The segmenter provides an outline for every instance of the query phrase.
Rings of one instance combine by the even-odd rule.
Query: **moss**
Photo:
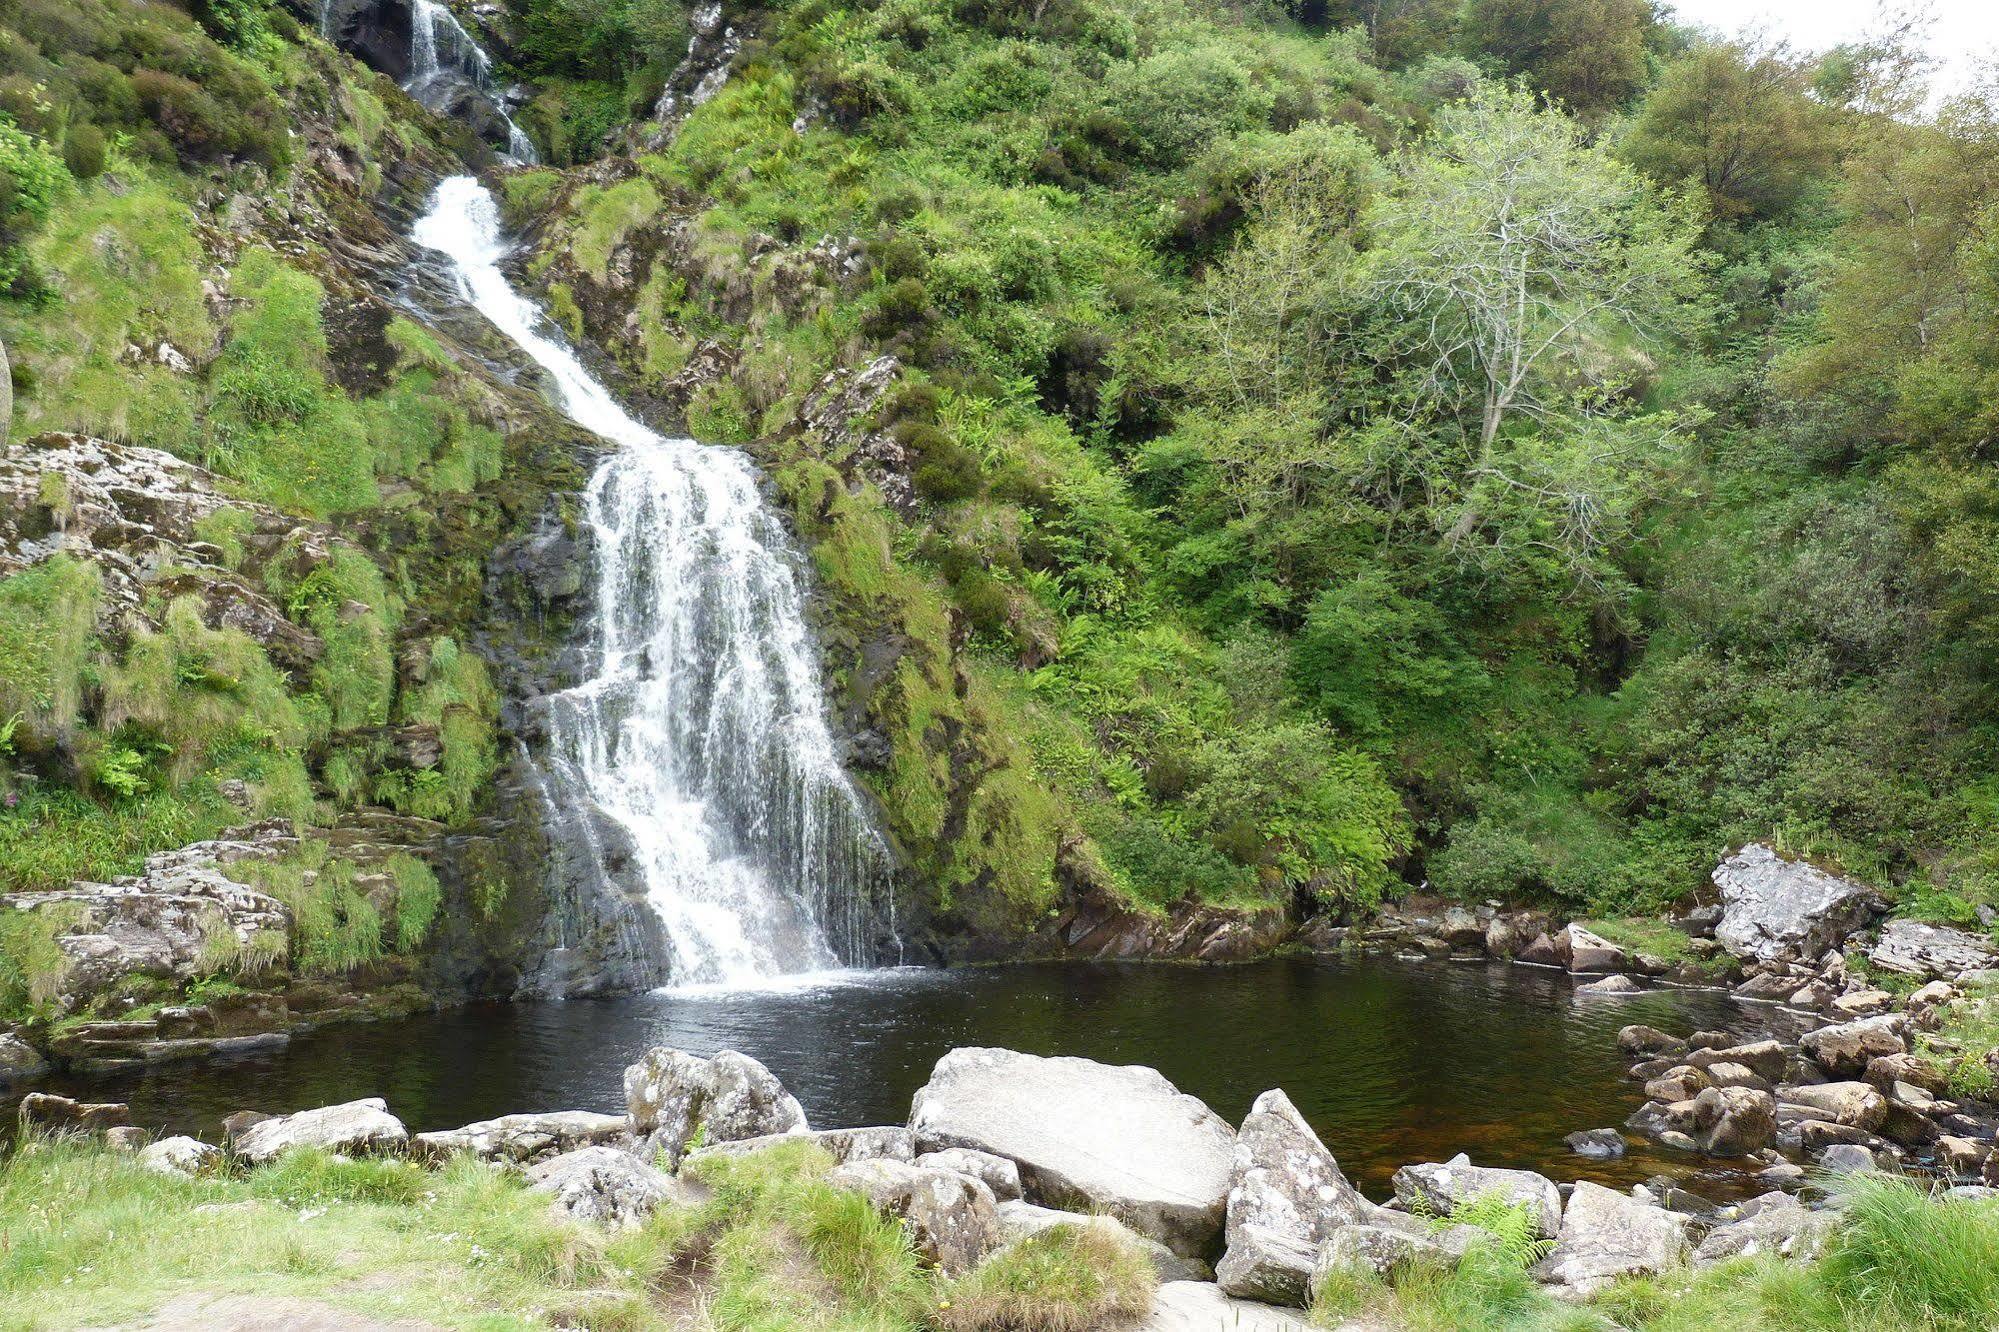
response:
[[[571,255],[581,270],[602,282],[608,278],[610,255],[633,229],[656,217],[662,209],[662,199],[651,181],[641,175],[608,187],[587,186],[577,191],[571,202],[571,213],[577,220],[571,243]]]
[[[561,173],[545,168],[509,172],[501,181],[501,199],[504,218],[510,227],[519,228],[541,215],[562,188],[563,180]]]

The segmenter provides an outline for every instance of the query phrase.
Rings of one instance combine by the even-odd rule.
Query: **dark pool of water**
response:
[[[1480,1164],[1540,1169],[1555,1177],[1626,1184],[1658,1172],[1687,1173],[1694,1161],[1635,1139],[1626,1159],[1595,1164],[1567,1153],[1561,1138],[1572,1130],[1619,1125],[1643,1099],[1614,1043],[1620,1025],[1643,1021],[1680,1033],[1700,1027],[1761,1031],[1758,1015],[1717,992],[1665,990],[1630,999],[1575,997],[1566,975],[1528,967],[1368,960],[1283,959],[1227,968],[1151,965],[1026,965],[944,971],[902,970],[814,988],[763,993],[655,994],[613,1001],[480,1006],[388,1023],[339,1027],[297,1039],[283,1053],[52,1084],[45,1089],[129,1101],[139,1124],[215,1137],[220,1116],[243,1107],[278,1113],[363,1096],[382,1095],[413,1130],[444,1128],[505,1113],[575,1108],[622,1110],[621,1069],[650,1044],[669,1044],[704,1054],[731,1047],[759,1058],[780,1076],[819,1127],[901,1122],[936,1058],[955,1045],[989,1045],[1152,1066],[1235,1122],[1264,1088],[1283,1086],[1348,1170],[1378,1198],[1396,1166],[1466,1151]],[[1723,1172],[1709,1181],[1717,1196],[1740,1184]]]

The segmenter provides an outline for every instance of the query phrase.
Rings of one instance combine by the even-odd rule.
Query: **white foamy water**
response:
[[[566,415],[620,447],[601,464],[585,492],[584,517],[594,536],[596,620],[590,678],[552,699],[549,765],[559,791],[593,803],[628,833],[649,900],[670,941],[669,975],[675,984],[743,985],[867,962],[867,930],[877,897],[886,906],[888,855],[838,757],[804,610],[804,566],[785,529],[763,498],[753,466],[740,452],[660,435],[629,413],[558,336],[538,308],[515,291],[498,265],[506,253],[494,199],[474,178],[456,176],[442,182],[412,238],[448,257],[465,298],[549,374]]]

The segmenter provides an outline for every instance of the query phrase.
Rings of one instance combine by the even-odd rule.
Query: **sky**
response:
[[[1822,49],[1850,40],[1865,32],[1878,9],[1877,0],[1667,0],[1681,19],[1729,33],[1757,24],[1801,48]],[[1999,0],[1931,0],[1936,21],[1930,51],[1943,62],[1937,81],[1954,89],[1969,81],[1975,60],[1999,53]]]

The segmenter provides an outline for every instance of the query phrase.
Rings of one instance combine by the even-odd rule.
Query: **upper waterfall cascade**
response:
[[[444,110],[449,81],[462,79],[486,95],[507,127],[509,139],[507,153],[517,161],[532,164],[538,160],[533,144],[505,110],[493,92],[491,60],[448,7],[434,0],[412,0],[411,71],[406,91],[431,110]]]
[[[763,498],[754,467],[740,452],[662,436],[631,415],[562,341],[537,307],[514,290],[498,265],[506,253],[494,199],[470,176],[443,181],[412,238],[447,257],[464,297],[550,375],[563,411],[580,425],[621,447],[600,464],[585,494],[584,517],[594,536],[596,620],[589,679],[551,699],[549,774],[561,792],[592,803],[627,833],[650,901],[666,929],[672,982],[734,984],[867,961],[870,919],[887,903],[889,853],[842,765],[826,716],[819,664],[805,618],[805,567],[787,531]]]

